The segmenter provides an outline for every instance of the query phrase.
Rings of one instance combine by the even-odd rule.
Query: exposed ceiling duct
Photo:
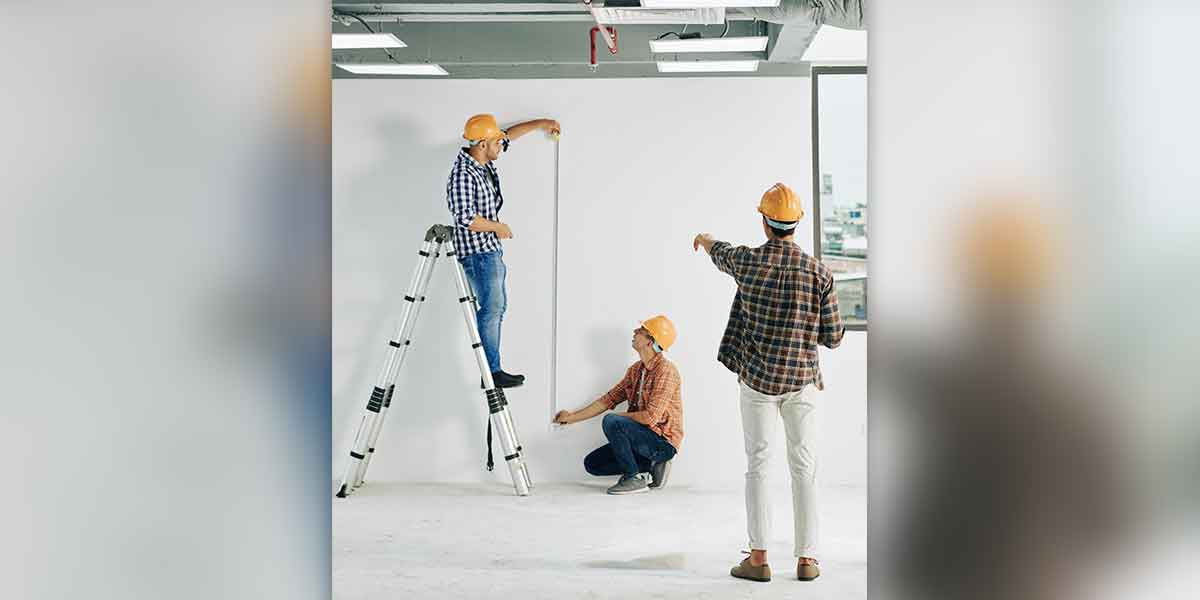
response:
[[[768,22],[771,41],[767,52],[770,60],[788,62],[801,60],[822,26],[826,25],[843,29],[860,30],[866,29],[864,5],[865,0],[781,0],[779,6],[771,8],[739,8],[741,14]]]
[[[822,24],[854,29],[863,28],[862,0],[782,0],[772,8],[651,8],[636,0],[544,0],[537,2],[498,0],[432,2],[411,0],[372,3],[333,0],[333,33],[394,33],[409,47],[390,51],[385,49],[333,50],[333,63],[343,65],[389,62],[401,64],[441,64],[452,78],[662,77],[656,63],[667,61],[760,61],[757,76],[795,76],[809,73],[803,55]],[[651,51],[650,42],[675,34],[676,38],[768,37],[766,51],[672,53]],[[598,47],[610,50],[589,61],[589,29],[597,26]],[[621,30],[621,49],[617,53],[615,35],[609,34],[609,28]],[[338,68],[334,78],[358,76]]]
[[[781,0],[777,7],[769,8],[743,8],[738,10],[742,13],[768,22],[785,25],[792,24],[802,24],[829,25],[837,28],[860,30],[866,28],[865,14],[863,5],[865,0]]]
[[[689,24],[710,25],[723,24],[725,20],[725,8],[663,9],[639,8],[618,8],[600,7],[595,10],[602,23],[611,25],[622,24]]]
[[[481,2],[396,2],[380,3],[334,2],[333,6],[336,12],[355,14],[369,21],[387,22],[575,22],[592,20],[591,9],[599,13],[604,24],[679,24],[710,25],[723,24],[726,18],[737,20],[750,20],[755,17],[739,14],[736,9],[727,10],[722,7],[700,8],[664,8],[644,7],[635,0],[598,0],[593,3],[570,0],[562,0],[557,2],[523,2],[503,1]]]

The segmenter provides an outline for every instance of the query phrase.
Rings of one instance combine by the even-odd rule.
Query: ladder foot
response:
[[[337,498],[347,498],[347,485],[343,484],[339,490],[336,495]]]

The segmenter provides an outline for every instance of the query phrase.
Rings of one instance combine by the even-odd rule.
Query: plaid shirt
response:
[[[483,166],[470,156],[466,149],[461,149],[449,176],[447,184],[447,204],[455,224],[454,244],[459,257],[500,250],[502,245],[494,232],[471,232],[468,227],[476,215],[492,221],[499,221],[498,214],[503,203],[498,172],[492,161]]]
[[[639,360],[629,367],[621,381],[600,399],[610,410],[622,402],[628,401],[628,416],[649,428],[679,450],[684,435],[680,377],[676,366],[659,353],[646,366]]]
[[[824,389],[818,362],[817,344],[835,349],[840,343],[844,334],[831,270],[791,242],[772,240],[757,248],[735,247],[725,242],[715,242],[711,248],[711,259],[719,270],[734,277],[738,286],[717,358],[752,389],[767,395],[777,395],[801,389],[805,384],[814,383],[818,389]]]

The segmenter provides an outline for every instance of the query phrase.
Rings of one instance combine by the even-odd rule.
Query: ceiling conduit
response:
[[[739,13],[769,22],[779,24],[803,24],[828,25],[844,29],[861,30],[866,29],[866,19],[863,5],[866,0],[781,0],[777,7],[767,8],[740,8]]]

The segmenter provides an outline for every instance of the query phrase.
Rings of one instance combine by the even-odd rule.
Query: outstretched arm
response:
[[[709,233],[700,233],[693,239],[693,247],[695,251],[702,247],[709,255],[715,266],[721,271],[732,276],[737,280],[739,264],[749,259],[749,249],[743,246],[735,247],[728,243],[713,239]]]
[[[556,414],[554,422],[561,424],[570,424],[590,419],[608,410],[608,404],[602,400],[596,400],[578,411],[571,411],[563,410]]]
[[[536,119],[511,126],[506,131],[508,138],[513,141],[535,130],[540,129],[551,134],[557,134],[561,133],[561,128],[559,123],[552,119]]]
[[[632,383],[632,374],[635,367],[631,367],[617,384],[603,396],[579,411],[574,412],[565,410],[560,411],[555,415],[554,422],[562,424],[569,424],[589,419],[606,411],[627,400]]]

